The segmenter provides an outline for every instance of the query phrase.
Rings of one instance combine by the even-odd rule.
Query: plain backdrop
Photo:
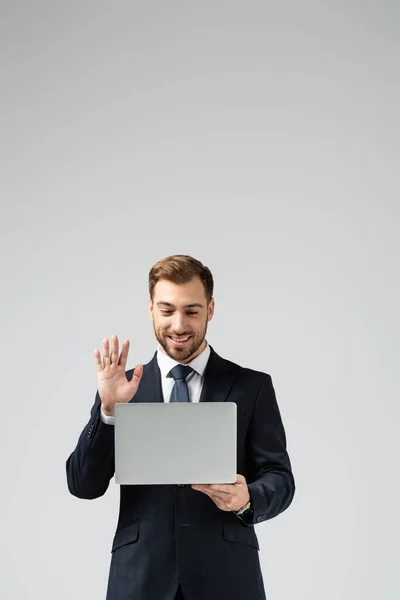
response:
[[[0,1],[1,351],[2,374],[0,596],[7,600],[98,600],[105,597],[111,546],[118,510],[118,487],[112,479],[107,495],[92,501],[79,500],[68,493],[64,465],[88,419],[97,389],[93,350],[114,333],[132,341],[128,367],[150,360],[157,346],[148,312],[147,276],[152,264],[172,253],[191,254],[210,267],[215,279],[215,316],[209,326],[208,341],[222,357],[271,374],[283,418],[297,489],[292,506],[279,517],[256,526],[268,600],[397,600],[400,596],[398,552],[399,528],[399,254],[399,104],[399,4],[394,1],[160,1]]]

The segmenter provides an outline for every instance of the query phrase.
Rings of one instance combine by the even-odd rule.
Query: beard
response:
[[[188,361],[199,350],[205,339],[207,329],[208,319],[205,323],[204,328],[200,331],[182,334],[178,337],[186,337],[190,334],[191,338],[187,346],[183,348],[177,348],[172,346],[172,342],[170,339],[170,333],[164,333],[159,329],[157,330],[153,319],[153,326],[155,335],[157,340],[167,355],[174,360],[178,362]]]

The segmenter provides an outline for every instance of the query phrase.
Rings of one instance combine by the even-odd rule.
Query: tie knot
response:
[[[171,376],[172,376],[175,381],[179,379],[183,380],[187,378],[187,376],[194,370],[190,366],[178,364],[170,371]]]

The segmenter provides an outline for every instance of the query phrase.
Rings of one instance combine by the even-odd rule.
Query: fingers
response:
[[[227,502],[228,498],[219,494],[214,492],[210,492],[208,495],[213,501],[217,503],[218,502],[222,504],[224,504]]]
[[[237,474],[236,479],[236,484],[243,484],[247,483],[246,480],[246,479],[243,475],[239,474]]]
[[[116,335],[112,335],[111,341],[112,347],[111,358],[111,362],[112,364],[116,364],[118,363],[119,353],[119,345],[118,338]]]
[[[202,492],[208,496],[214,501],[219,500],[217,501],[223,502],[227,500],[226,496],[223,496],[219,493],[211,490],[209,486],[205,487],[198,485],[192,485],[192,488]]]
[[[232,488],[234,486],[238,487],[246,484],[246,480],[244,476],[237,474],[236,477],[236,482],[232,484],[209,484],[211,490],[217,491],[220,493],[224,493],[229,494],[233,493]]]
[[[223,486],[211,484],[202,485],[200,484],[195,484],[191,486],[194,489],[202,492],[210,496],[210,497],[214,497],[218,498],[222,500],[226,500],[233,495],[232,488],[226,491],[220,488]]]
[[[239,494],[241,494],[245,484],[247,486],[245,477],[241,475],[236,475],[236,483],[232,484],[194,484],[190,487],[194,489],[202,492],[209,496],[219,507],[229,510],[238,497]]]
[[[103,353],[103,362],[101,359],[101,354],[99,350],[95,348],[94,353],[96,368],[97,371],[101,371],[106,367],[112,365],[120,365],[126,367],[130,344],[129,340],[125,340],[122,345],[121,355],[119,357],[119,345],[118,336],[114,334],[111,338],[111,355],[110,352],[110,344],[107,338],[102,339]]]
[[[103,370],[103,364],[101,360],[101,355],[99,350],[95,348],[94,353],[96,367],[96,371],[99,372]]]
[[[109,340],[105,337],[103,340],[103,360],[104,368],[110,365],[111,361],[110,354]]]
[[[123,345],[122,343],[122,348],[119,360],[119,364],[125,368],[126,366],[129,350],[130,344],[129,340],[124,340]]]
[[[199,489],[198,487],[194,487],[206,495],[216,504],[219,509],[227,511],[231,509],[231,504],[233,500],[231,497],[222,496],[217,493],[212,491],[208,489]]]
[[[217,493],[225,496],[230,495],[235,493],[233,486],[235,486],[238,484],[207,484],[207,488],[212,492],[217,492]]]

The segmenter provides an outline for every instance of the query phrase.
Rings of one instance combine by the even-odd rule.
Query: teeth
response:
[[[173,341],[180,342],[184,342],[188,340],[190,336],[189,336],[185,338],[175,338],[171,336],[171,338]]]

